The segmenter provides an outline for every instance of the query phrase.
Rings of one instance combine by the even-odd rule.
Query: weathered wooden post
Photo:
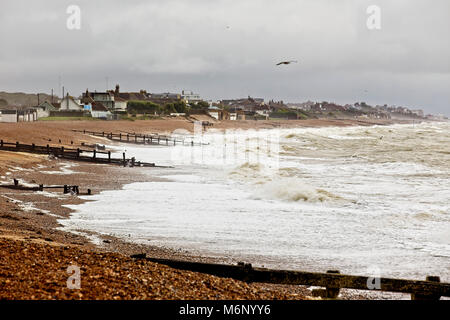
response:
[[[35,149],[35,145],[36,144],[32,143],[32,148],[33,152]]]
[[[46,149],[47,147],[47,154],[51,153],[50,152],[50,148],[48,144],[47,143]]]
[[[133,168],[135,165],[135,157],[132,157],[131,160],[132,164],[131,162]]]
[[[168,145],[168,138],[166,138],[166,145]]]
[[[81,157],[80,156],[80,152],[81,152],[79,147],[78,149],[77,147],[77,158]]]
[[[129,141],[129,133],[127,133],[127,141]]]
[[[441,295],[430,292],[428,293],[419,292],[417,293],[412,293],[411,296],[411,300],[439,300]],[[440,282],[440,277],[438,276],[427,276],[426,279],[426,281],[436,282]]]
[[[108,151],[108,161],[111,162],[111,151]]]
[[[122,135],[123,134],[119,133],[119,140],[122,141]]]
[[[103,131],[102,133],[102,137],[104,137],[105,136],[105,132]]]
[[[44,189],[43,184],[40,184],[39,187],[39,191],[43,191]]]
[[[338,286],[327,286],[326,289],[326,298],[331,299],[335,299],[338,297],[340,289]],[[328,270],[327,273],[332,274],[340,274],[340,271],[336,270]]]
[[[0,141],[0,145],[3,149],[3,140]]]
[[[152,140],[153,140],[152,136],[150,136],[150,144],[153,144]]]
[[[19,183],[19,181],[17,179],[13,179],[15,187],[16,186],[17,187]]]
[[[19,148],[19,142],[16,142],[16,148]]]
[[[96,159],[96,150],[93,150],[93,159]]]
[[[91,195],[91,189],[87,189],[87,194],[90,195]]]
[[[135,143],[137,143],[137,135],[134,135],[135,139]]]
[[[62,146],[61,149],[61,155],[63,158],[64,154],[64,146]]]
[[[68,186],[66,185],[64,185],[63,193],[66,194],[70,191],[68,191]]]
[[[334,282],[333,280],[331,285],[327,285],[325,289],[316,289],[312,290],[312,295],[314,296],[318,296],[327,299],[335,299],[337,298],[339,294],[340,288],[338,283],[333,283]],[[329,270],[325,273],[330,274],[339,274],[341,273],[337,270]]]

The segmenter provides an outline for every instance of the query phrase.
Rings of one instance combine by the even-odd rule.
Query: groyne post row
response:
[[[78,148],[77,149],[61,147],[52,147],[48,145],[44,146],[40,146],[33,144],[30,145],[26,144],[4,142],[3,140],[0,140],[0,150],[15,152],[21,152],[43,154],[48,154],[57,157],[71,160],[91,162],[97,163],[112,164],[135,167],[135,166],[142,167],[163,167],[161,166],[156,166],[155,163],[150,163],[138,161],[134,158],[128,159],[124,152],[122,158],[113,158],[110,151],[85,150]],[[91,153],[91,156],[85,156],[81,154]],[[104,157],[98,156],[100,155],[107,155]]]
[[[147,134],[125,133],[115,133],[99,132],[83,130],[71,130],[75,132],[101,137],[104,137],[110,140],[125,143],[159,145],[173,146],[180,145],[189,145],[191,146],[208,145],[205,143],[194,142],[191,138],[188,142],[186,139],[177,139],[169,136],[154,134]]]
[[[313,291],[313,295],[317,295],[329,299],[334,299],[338,297],[340,289],[344,288],[351,289],[405,293],[411,294],[411,300],[439,300],[442,296],[450,297],[450,283],[440,283],[440,278],[436,276],[428,276],[425,281],[387,278],[381,278],[340,274],[338,270],[331,270],[326,273],[307,272],[286,270],[275,270],[263,268],[255,268],[250,264],[240,263],[236,265],[215,264],[153,258],[147,258],[143,255],[130,256],[133,258],[143,258],[149,261],[167,265],[173,268],[198,272],[249,282],[297,285],[317,286],[326,288]]]
[[[33,187],[21,185],[18,179],[14,178],[13,180],[14,184],[12,185],[0,185],[0,187],[11,189],[27,191],[44,191],[44,189],[63,189],[63,193],[66,194],[70,194],[68,193],[79,195],[91,195],[92,193],[91,189],[87,189],[87,193],[80,193],[79,186],[75,185],[50,185],[46,186],[42,184],[40,184],[37,186],[31,186]]]

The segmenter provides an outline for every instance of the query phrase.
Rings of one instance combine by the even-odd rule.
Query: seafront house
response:
[[[146,90],[140,90],[140,92],[122,92],[121,93],[119,84],[117,84],[114,91],[111,90],[107,92],[109,92],[113,94],[115,99],[120,98],[126,101],[142,101],[147,100],[148,96]]]
[[[127,105],[129,101],[146,101],[148,100],[148,96],[145,90],[141,90],[140,92],[120,92],[120,86],[117,84],[114,91],[110,90],[111,91],[107,91],[112,94],[114,98],[114,111],[125,112],[127,109]]]
[[[104,105],[108,110],[113,111],[115,106],[114,101],[115,103],[115,98],[113,92],[109,91],[105,92],[91,92],[87,89],[85,93],[83,93],[82,100],[83,101],[90,98],[91,99],[96,102],[98,102]]]
[[[242,110],[230,110],[229,113],[229,120],[234,120],[232,121],[239,120],[245,120],[245,112]]]
[[[128,101],[118,96],[115,96],[114,99],[114,111],[125,112],[126,112],[127,108],[127,105]]]
[[[91,105],[91,114],[93,118],[103,119],[105,120],[110,119],[112,118],[112,114],[102,103],[93,101]]]
[[[60,111],[83,111],[83,106],[78,102],[71,96],[67,93],[67,94],[62,100],[60,104]]]
[[[213,106],[208,109],[208,113],[209,115],[217,120],[230,120],[230,113],[225,110],[217,108],[219,107]]]
[[[41,118],[50,116],[50,112],[52,112],[60,110],[61,105],[60,103],[44,101],[44,102],[40,104],[36,107],[35,108],[37,111],[37,115],[38,119]]]

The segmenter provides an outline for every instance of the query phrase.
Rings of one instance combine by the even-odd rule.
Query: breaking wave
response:
[[[255,199],[270,199],[287,201],[292,202],[318,202],[341,201],[346,200],[341,197],[323,189],[313,187],[313,186],[305,184],[301,179],[295,178],[285,178],[279,179],[261,185],[255,193]]]

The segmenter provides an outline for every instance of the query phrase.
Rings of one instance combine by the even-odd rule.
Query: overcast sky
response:
[[[294,102],[324,100],[345,103],[364,101],[373,104],[389,104],[423,108],[428,112],[450,114],[450,0],[372,0],[167,0],[83,0],[79,1],[53,0],[0,0],[0,91],[45,92],[60,92],[58,77],[69,93],[76,96],[87,89],[100,91],[119,83],[122,91],[145,89],[150,92],[193,90],[208,99],[215,99],[252,96]],[[369,16],[365,11],[369,5],[378,5],[381,9],[381,30],[369,30],[365,24]],[[81,10],[81,30],[69,30],[66,26],[68,5],[78,5]],[[280,60],[299,60],[296,64],[274,66]]]

